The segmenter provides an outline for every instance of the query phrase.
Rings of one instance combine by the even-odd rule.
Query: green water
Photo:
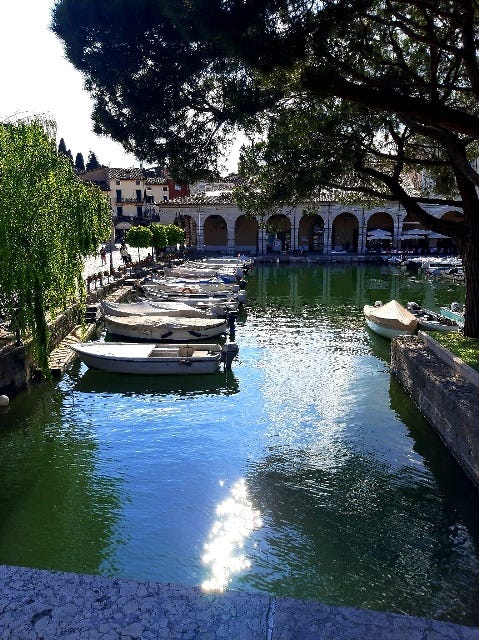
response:
[[[247,312],[237,322],[236,340],[241,350],[231,372],[212,376],[175,378],[117,376],[90,370],[77,362],[60,382],[41,384],[18,396],[0,415],[0,563],[202,585],[206,589],[238,589],[314,599],[331,604],[373,608],[478,624],[479,542],[478,495],[388,370],[389,343],[365,329],[361,305],[394,297],[403,303],[413,299],[431,308],[463,298],[463,289],[404,277],[387,269],[359,267],[300,267],[275,265],[257,268],[249,279]]]

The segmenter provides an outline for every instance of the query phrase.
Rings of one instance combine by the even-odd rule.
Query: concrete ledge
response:
[[[419,331],[418,334],[428,349],[435,353],[441,360],[456,370],[464,378],[479,388],[479,372],[468,365],[461,359],[454,355],[433,338],[425,332]]]
[[[178,585],[81,575],[5,566],[0,566],[0,639],[5,640],[311,640],[479,640],[479,629],[422,618],[342,607],[332,607],[312,601],[304,601],[231,591],[220,595],[207,595],[197,588]]]
[[[419,336],[400,336],[392,341],[391,350],[391,372],[396,375],[407,392],[415,402],[424,416],[428,419],[452,454],[479,490],[479,396],[477,387],[459,370],[453,356],[451,361],[447,363],[443,353],[438,356],[438,350],[431,350]]]

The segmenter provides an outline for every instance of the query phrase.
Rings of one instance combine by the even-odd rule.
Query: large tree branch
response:
[[[372,109],[407,117],[420,124],[448,129],[458,133],[470,136],[474,139],[479,139],[479,117],[474,114],[440,104],[435,105],[432,110],[430,101],[398,93],[385,86],[380,89],[366,84],[356,84],[330,71],[326,74],[316,67],[308,66],[302,71],[300,80],[303,86],[312,94],[319,97],[337,97],[345,99]]]

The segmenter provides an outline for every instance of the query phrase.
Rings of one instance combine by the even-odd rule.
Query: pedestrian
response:
[[[130,258],[128,250],[125,243],[122,243],[121,247],[120,248],[120,254],[122,258],[124,264],[128,263],[130,260]]]
[[[100,250],[101,264],[103,265],[101,266],[106,265],[106,251],[104,247],[103,246]]]

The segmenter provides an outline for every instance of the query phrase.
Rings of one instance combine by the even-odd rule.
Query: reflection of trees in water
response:
[[[350,605],[448,619],[458,622],[477,624],[476,592],[479,585],[479,564],[475,551],[479,528],[476,521],[471,533],[468,527],[470,520],[463,509],[455,509],[448,497],[435,487],[429,475],[411,466],[394,469],[371,456],[338,450],[336,459],[332,454],[327,462],[307,451],[294,450],[283,453],[272,453],[262,460],[252,464],[246,478],[253,505],[260,511],[264,524],[261,534],[253,536],[251,554],[255,569],[254,575],[247,575],[241,582],[248,587],[294,597],[309,597],[338,605]]]
[[[422,415],[417,407],[410,399],[397,379],[391,375],[390,382],[390,407],[406,426],[414,443],[413,448],[422,459],[425,466],[430,470],[447,506],[446,513],[452,514],[449,527],[454,527],[455,520],[458,514],[471,535],[471,543],[475,549],[475,553],[479,555],[479,495],[463,470],[443,443],[438,434],[429,422]]]
[[[7,564],[91,573],[97,572],[106,554],[120,507],[118,480],[99,476],[96,469],[97,458],[94,425],[78,421],[71,409],[71,396],[54,383],[43,383],[20,395],[0,417],[0,556],[0,562]],[[3,428],[5,421],[9,426],[8,430]]]

